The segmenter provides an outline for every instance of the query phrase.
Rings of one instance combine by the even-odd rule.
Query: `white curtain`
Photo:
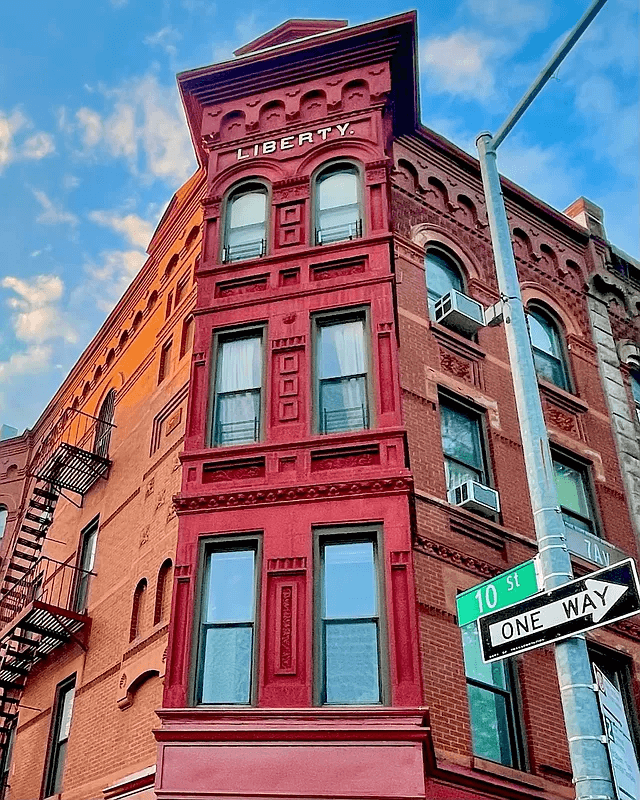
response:
[[[367,409],[365,378],[349,377],[366,373],[366,358],[364,348],[364,324],[362,320],[353,321],[321,327],[320,366],[319,371],[321,379],[344,377],[344,381],[327,383],[323,386],[323,405],[328,412],[337,412],[348,409]],[[327,422],[329,429],[334,425],[341,428],[359,427],[366,424],[366,419],[351,419],[352,415],[341,421],[334,413],[333,423]]]
[[[221,347],[218,366],[217,393],[224,393],[250,389],[261,388],[261,341],[259,337],[225,341]]]

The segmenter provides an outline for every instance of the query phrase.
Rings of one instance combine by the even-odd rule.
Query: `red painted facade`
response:
[[[424,260],[429,245],[445,248],[459,262],[467,293],[486,307],[499,300],[476,161],[417,124],[415,82],[415,15],[407,14],[355,28],[291,21],[240,50],[238,60],[178,76],[193,139],[207,175],[202,256],[197,273],[196,325],[180,495],[175,498],[179,524],[172,616],[155,788],[158,798],[335,797],[461,799],[485,797],[573,797],[553,655],[548,647],[516,659],[519,764],[507,766],[476,756],[472,739],[461,637],[455,615],[455,594],[534,555],[535,542],[503,329],[482,329],[475,340],[459,335],[428,318]],[[637,554],[598,370],[583,286],[590,269],[588,234],[580,226],[509,184],[505,185],[525,300],[546,304],[560,320],[572,368],[567,390],[540,382],[552,442],[562,457],[577,459],[593,478],[595,526],[628,554]],[[375,526],[380,537],[382,704],[373,706],[322,706],[319,701],[316,531]],[[250,705],[198,705],[195,689],[205,546],[235,536],[260,538],[253,694]],[[366,429],[330,434],[319,433],[315,367],[318,315],[353,310],[363,315],[366,327],[370,419]],[[236,330],[261,330],[263,353],[260,435],[255,443],[212,446],[213,390],[219,337]],[[489,520],[447,502],[440,423],[443,399],[460,403],[482,418],[490,483],[500,493],[502,512]],[[316,243],[316,175],[331,162],[354,166],[361,189],[362,232],[347,241]],[[225,263],[223,256],[231,193],[258,181],[267,191],[266,251],[259,257]],[[640,629],[632,622],[590,635],[594,645],[625,656],[633,675],[640,652]]]

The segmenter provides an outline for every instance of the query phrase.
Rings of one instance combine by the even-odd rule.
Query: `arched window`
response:
[[[357,168],[350,164],[335,164],[319,173],[315,181],[315,242],[319,245],[361,237],[363,230],[361,203],[360,175]]]
[[[114,415],[116,393],[115,389],[111,389],[107,394],[101,406],[96,424],[95,433],[95,438],[93,452],[97,455],[103,458],[108,458],[110,440]]]
[[[630,380],[633,399],[634,399],[636,415],[637,418],[640,422],[640,371],[632,371],[630,374]]]
[[[245,184],[229,196],[226,206],[224,243],[222,255],[223,262],[230,262],[260,257],[266,254],[267,188],[259,184]]]
[[[435,303],[443,296],[453,289],[463,292],[464,288],[462,273],[454,261],[441,251],[429,249],[426,251],[425,264],[429,314],[433,318],[435,314]]]
[[[144,617],[144,610],[147,588],[147,581],[144,577],[138,583],[135,590],[133,600],[130,630],[130,642],[137,638],[140,634],[141,630],[141,622]]]
[[[171,559],[166,559],[161,566],[158,575],[156,591],[154,614],[154,626],[167,619],[169,615],[171,592],[171,581],[172,563]]]
[[[0,504],[0,539],[3,537],[5,532],[8,514],[8,510],[6,506]]]
[[[548,313],[536,307],[528,309],[528,321],[534,361],[537,375],[563,389],[569,391],[570,389],[567,366],[561,336],[556,322]]]

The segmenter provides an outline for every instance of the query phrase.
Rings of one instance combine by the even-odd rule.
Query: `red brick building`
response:
[[[149,262],[61,390],[58,409],[83,385],[84,372],[134,311],[133,298],[155,295],[158,309],[130,375],[150,374],[125,415],[117,386],[113,440],[130,442],[119,467],[115,449],[105,489],[85,491],[86,510],[70,509],[52,528],[75,554],[80,530],[96,517],[120,520],[91,571],[91,631],[84,647],[65,640],[29,674],[23,702],[49,711],[21,711],[9,779],[11,800],[52,794],[52,761],[69,745],[56,788],[65,799],[148,795],[154,777],[157,798],[390,798],[437,800],[492,798],[569,798],[574,796],[553,653],[546,647],[491,666],[481,662],[474,626],[458,627],[456,594],[535,555],[535,542],[504,330],[483,325],[482,310],[499,300],[477,161],[418,122],[414,13],[353,27],[339,21],[291,20],[237,51],[235,60],[182,74],[178,80],[201,170],[176,196],[151,243]],[[555,463],[562,512],[577,574],[627,555],[637,556],[629,476],[621,473],[616,397],[601,334],[603,294],[595,298],[594,274],[607,272],[607,240],[598,241],[573,209],[562,215],[505,180],[505,196]],[[587,634],[593,659],[622,692],[632,737],[637,737],[636,705],[640,628],[633,619]],[[175,565],[167,660],[165,617],[133,640],[146,594],[169,557]],[[183,270],[168,269],[176,254],[185,267],[199,256],[185,314],[170,315]],[[10,507],[10,523],[19,528],[33,486],[24,480]],[[88,699],[64,715],[65,685],[72,672]],[[465,313],[444,313],[439,300],[451,291]],[[192,317],[194,338],[189,382],[182,357],[189,350]],[[98,746],[87,732],[105,719]],[[38,747],[37,768],[27,766],[29,747]],[[172,385],[165,383],[166,365],[178,363]],[[102,754],[89,779],[88,755]],[[33,457],[30,449],[15,469],[24,471]],[[164,476],[158,500],[152,470]],[[85,675],[72,659],[95,664]],[[83,575],[82,549],[73,566]],[[48,409],[42,431],[56,418]],[[626,339],[638,337],[626,322]]]

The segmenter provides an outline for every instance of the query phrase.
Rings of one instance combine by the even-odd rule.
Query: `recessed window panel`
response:
[[[256,188],[245,190],[231,196],[227,203],[226,238],[223,254],[223,259],[228,262],[258,257],[263,255],[266,250],[265,242],[266,230],[267,194],[265,189]]]
[[[332,168],[321,174],[316,181],[316,244],[326,244],[347,239],[352,239],[362,235],[362,225],[359,196],[359,175],[355,167],[346,165]]]
[[[538,376],[566,390],[569,388],[568,375],[563,348],[557,327],[553,320],[541,311],[535,310],[528,310],[528,323],[535,368]]]
[[[512,767],[521,766],[521,749],[519,745],[515,700],[511,683],[509,662],[503,661],[486,664],[482,659],[478,630],[475,622],[461,627],[469,709],[473,752],[476,756]]]
[[[379,639],[379,622],[378,581],[374,541],[330,541],[323,543],[321,550],[323,575],[321,600],[323,679],[323,702],[330,704],[371,704],[381,702]]]
[[[222,340],[218,347],[215,390],[213,432],[213,443],[217,445],[232,445],[256,441],[259,437],[259,430],[261,402],[262,366],[262,338],[258,335]]]
[[[253,659],[255,607],[255,547],[230,550],[225,549],[209,551],[207,558],[206,577],[203,592],[200,631],[200,660],[199,703],[248,704],[251,699],[251,682]]]
[[[463,407],[456,404],[449,405],[443,399],[440,404],[442,445],[448,489],[458,486],[470,479],[482,483],[486,483],[484,456],[482,444],[482,436],[479,416],[471,411],[466,411]]]
[[[596,533],[586,471],[554,458],[554,473],[559,502],[562,512],[565,525],[580,530],[584,530]]]
[[[453,289],[463,292],[464,288],[461,274],[455,264],[444,256],[429,250],[426,255],[426,279],[427,283],[429,312],[432,319],[435,313],[435,304],[439,299]]]
[[[364,318],[348,321],[319,323],[318,334],[317,359],[319,414],[319,427],[321,432],[328,433],[368,428],[367,367],[364,332]]]

